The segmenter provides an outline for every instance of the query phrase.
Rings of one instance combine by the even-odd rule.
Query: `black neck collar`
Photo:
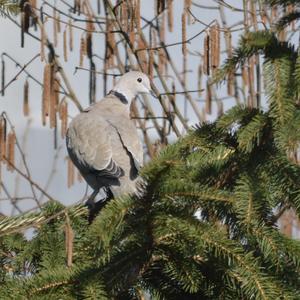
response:
[[[113,95],[119,99],[123,104],[128,104],[128,101],[125,95],[121,93],[114,90],[111,90],[109,94],[112,95]]]

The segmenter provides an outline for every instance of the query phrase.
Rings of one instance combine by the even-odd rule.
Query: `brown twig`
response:
[[[16,138],[16,145],[21,156],[22,161],[25,168],[27,179],[28,177],[30,180],[31,177],[30,171],[26,160],[25,154],[23,151],[18,139],[15,131],[14,126],[11,121],[6,112],[2,112],[2,114],[5,118],[10,126],[11,129],[14,134],[15,134]],[[33,183],[29,180],[27,181],[30,183],[30,186],[33,196],[38,207],[40,207],[40,203],[38,201],[37,196],[35,192]],[[9,164],[11,165],[10,161]]]
[[[17,80],[19,76],[33,61],[41,55],[39,54],[37,54],[25,64],[23,66],[20,71],[17,72],[16,75],[14,75],[12,79],[6,84],[5,85],[3,88],[3,89],[0,90],[0,94],[4,92],[8,86],[12,84],[13,82]]]
[[[37,189],[43,194],[50,200],[53,201],[58,201],[55,199],[46,192],[35,182],[29,176],[24,173],[18,168],[13,164],[10,162],[4,157],[3,159],[18,173],[28,181],[31,185]],[[39,203],[38,202],[38,207],[41,208]]]

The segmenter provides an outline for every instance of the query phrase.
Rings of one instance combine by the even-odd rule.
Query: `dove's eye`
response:
[[[142,78],[138,78],[137,80],[140,84],[142,82]]]

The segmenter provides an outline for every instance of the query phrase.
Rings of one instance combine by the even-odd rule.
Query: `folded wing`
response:
[[[83,113],[74,119],[70,124],[67,135],[67,147],[70,157],[81,173],[92,173],[96,176],[110,178],[118,178],[124,174],[124,171],[116,164],[112,158],[111,136],[109,128],[110,126],[108,122],[100,117],[95,118],[94,116],[87,113]]]

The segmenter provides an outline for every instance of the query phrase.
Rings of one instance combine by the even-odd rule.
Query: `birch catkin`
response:
[[[45,59],[45,46],[46,42],[45,33],[44,23],[41,27],[41,33],[40,48],[40,55],[41,61],[44,61]]]
[[[242,72],[242,78],[243,86],[246,86],[244,87],[248,86],[248,74],[247,70],[248,66],[244,64],[241,66]]]
[[[6,156],[8,161],[7,168],[8,170],[12,171],[13,169],[12,165],[16,164],[15,163],[15,149],[16,137],[14,132],[12,131],[8,134],[7,139],[7,149]]]
[[[23,49],[24,45],[25,33],[26,31],[27,33],[30,26],[31,7],[30,3],[26,1],[25,0],[21,6],[21,15],[20,13],[21,21],[21,46]]]
[[[153,50],[149,50],[149,58],[148,69],[148,73],[150,80],[153,80],[154,63],[154,52]]]
[[[53,41],[54,47],[57,47],[57,40],[58,42],[57,35],[57,27],[56,14],[56,10],[57,9],[53,8]]]
[[[198,83],[197,81],[198,96],[200,97],[202,93],[202,82],[203,72],[203,68],[201,64],[200,64],[198,68]]]
[[[218,101],[217,106],[217,116],[219,117],[223,115],[224,113],[224,108],[223,103],[222,101]]]
[[[65,234],[65,244],[67,259],[67,266],[70,267],[72,266],[73,254],[73,249],[74,233],[70,223],[70,219],[69,219],[68,215],[66,215]]]
[[[182,28],[182,52],[184,56],[185,58],[186,56],[187,49],[186,42],[187,39],[186,34],[186,12],[185,10],[182,14],[181,22]]]
[[[42,109],[42,123],[45,127],[46,121],[46,119],[49,114],[49,109],[51,94],[51,66],[50,64],[46,64],[44,68],[43,87]]]
[[[216,70],[219,66],[220,60],[220,40],[219,27],[218,23],[211,27],[209,31],[210,37],[210,56],[211,66],[213,74],[214,74]]]
[[[1,95],[4,96],[5,94],[5,62],[2,56],[1,65]]]
[[[29,83],[27,78],[24,84],[23,93],[23,112],[24,116],[28,116],[29,114]]]
[[[70,51],[73,51],[73,45],[74,47],[73,42],[73,29],[72,20],[69,20],[68,24],[69,32],[69,47]]]
[[[127,32],[128,30],[128,8],[127,1],[123,1],[121,5],[121,15],[120,17],[122,26],[124,31]]]
[[[55,96],[55,109],[57,112],[59,103],[60,87],[61,87],[60,78],[56,76],[54,82],[54,87],[53,91]]]
[[[135,39],[135,22],[134,20],[136,19],[132,18],[131,17],[130,23],[129,34],[129,38],[131,45],[134,45]]]
[[[31,6],[33,7],[31,8],[36,8],[37,4],[36,6],[36,0],[31,0],[29,1]]]
[[[115,43],[114,35],[112,31],[113,31],[113,25],[112,21],[108,20],[107,19],[106,28],[106,60],[107,58],[106,64],[108,68],[112,67],[114,64],[114,50],[116,46]]]
[[[141,64],[141,65],[143,72],[147,72],[147,63],[146,50],[140,50],[142,51],[138,51],[138,59]],[[138,47],[139,49],[143,49],[145,48],[145,44],[142,38],[143,37],[139,37],[138,42]]]
[[[84,57],[86,54],[86,39],[83,37],[81,37],[80,44],[80,59],[79,66],[82,67],[83,65],[83,61]]]
[[[184,7],[186,12],[187,11],[191,9],[192,0],[191,2],[191,0],[185,0]],[[192,15],[188,14],[188,23],[190,26],[191,22],[191,16]]]
[[[64,61],[67,62],[68,60],[67,44],[67,29],[65,29],[63,35],[63,49]]]
[[[74,166],[72,162],[69,158],[67,158],[68,170],[68,188],[70,188],[74,183]]]
[[[160,25],[159,30],[159,34],[160,40],[161,42],[165,42],[165,24],[166,22],[165,13],[162,13]]]
[[[140,8],[141,10],[140,4],[140,0],[137,0],[136,3],[135,9],[134,10],[135,14],[134,14],[137,31],[138,34],[142,33],[141,32],[141,23]],[[132,17],[131,19],[133,19]]]
[[[65,138],[67,130],[68,124],[68,105],[66,101],[64,100],[62,100],[59,110],[59,115],[61,122],[61,137],[64,138]]]
[[[206,75],[210,75],[210,38],[208,34],[207,33],[204,39],[204,45],[203,62],[203,73]]]
[[[165,70],[165,52],[163,48],[159,48],[161,49],[158,49],[158,57],[159,63],[158,68],[160,73],[163,74]]]
[[[61,31],[61,27],[60,18],[60,14],[58,14],[57,13],[56,18],[55,22],[56,20],[56,24],[57,32],[60,33]]]
[[[168,8],[168,28],[169,32],[173,32],[173,28],[174,26],[173,21],[174,17],[173,8],[173,0],[168,0],[167,4]]]
[[[52,128],[56,127],[57,123],[56,117],[57,109],[59,101],[60,79],[54,75],[52,80],[53,82],[52,84],[53,88],[51,89],[50,106],[50,114],[49,112],[50,120],[50,128]]]
[[[207,81],[206,90],[206,96],[205,107],[205,111],[207,114],[211,114],[212,112],[212,96],[211,87],[209,83]]]
[[[7,128],[6,119],[2,116],[0,116],[0,162],[2,159],[6,154],[6,136]]]

